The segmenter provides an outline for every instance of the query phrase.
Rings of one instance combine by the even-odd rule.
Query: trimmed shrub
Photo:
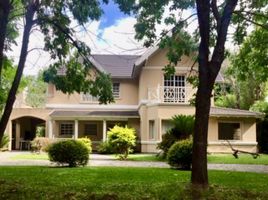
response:
[[[59,164],[68,164],[69,167],[84,166],[88,163],[89,157],[89,150],[87,146],[83,142],[76,140],[71,140],[64,140],[51,144],[48,150],[48,153],[50,161],[55,162]]]
[[[128,157],[128,154],[132,151],[136,141],[135,130],[132,128],[128,128],[127,126],[123,127],[117,126],[117,125],[108,131],[108,141],[115,153],[120,154],[119,157],[124,160]]]
[[[173,115],[171,122],[173,125],[173,127],[167,131],[167,133],[162,136],[162,141],[158,144],[157,148],[163,151],[162,152],[160,155],[162,155],[164,159],[165,158],[166,158],[168,150],[175,142],[180,140],[189,138],[193,133],[194,131],[194,124],[195,120],[194,116],[188,115],[175,115],[174,117]]]
[[[9,136],[5,134],[4,134],[0,142],[0,151],[4,151],[8,150],[9,138]]]
[[[79,141],[83,143],[84,143],[84,144],[88,149],[89,153],[93,152],[92,151],[92,143],[90,139],[91,138],[85,137],[77,139]]]
[[[98,146],[98,153],[103,154],[113,154],[114,152],[114,151],[111,145],[108,141],[104,141],[106,142],[101,142]]]
[[[162,150],[161,156],[164,158],[166,158],[169,148],[178,140],[172,133],[171,131],[168,131],[166,134],[162,135],[162,140],[159,144],[158,142],[157,148]]]
[[[169,165],[174,168],[189,169],[191,168],[192,158],[192,152],[193,144],[192,139],[185,139],[187,140],[182,140],[175,143],[171,146],[168,152],[167,156],[167,160]]]
[[[52,140],[48,138],[44,137],[35,137],[33,141],[31,141],[31,150],[34,152],[40,153],[40,151],[43,151],[47,152],[48,150],[49,145],[52,143]]]

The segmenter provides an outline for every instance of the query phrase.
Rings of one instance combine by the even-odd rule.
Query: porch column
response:
[[[106,120],[103,120],[103,141],[106,141],[107,137],[107,124]]]
[[[9,139],[8,150],[11,151],[12,149],[12,140],[13,142],[12,133],[12,120],[10,120],[8,124],[8,129]]]
[[[16,122],[16,140],[15,149],[19,149],[20,147],[20,140],[21,134],[20,123],[18,119]]]
[[[48,136],[51,140],[53,137],[53,121],[50,119],[48,122]]]
[[[75,120],[75,126],[74,135],[74,139],[78,139],[78,120]]]

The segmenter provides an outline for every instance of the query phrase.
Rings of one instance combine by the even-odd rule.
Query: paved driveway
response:
[[[88,166],[104,166],[127,167],[142,167],[165,168],[169,168],[168,164],[164,162],[136,161],[122,161],[116,160],[114,156],[109,155],[91,154],[90,159]],[[13,157],[23,154],[32,154],[29,152],[23,152],[16,151],[12,152],[0,152],[0,166],[53,166],[56,165],[47,160],[40,160],[20,159],[13,159]],[[251,172],[264,173],[268,173],[268,165],[251,165],[253,164],[248,165],[242,164],[244,165],[236,164],[208,164],[208,169],[219,170],[234,171]]]

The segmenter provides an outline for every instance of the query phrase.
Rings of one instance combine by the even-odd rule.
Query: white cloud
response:
[[[114,25],[107,27],[103,29],[100,29],[100,21],[94,21],[85,25],[85,29],[80,27],[76,28],[77,33],[76,38],[84,42],[91,48],[92,54],[139,54],[145,51],[143,47],[141,42],[137,42],[134,38],[135,34],[134,25],[137,21],[131,17],[127,17],[116,21]],[[30,37],[29,48],[27,49],[31,50],[27,56],[27,60],[25,65],[24,74],[31,75],[37,74],[39,70],[43,68],[48,66],[52,61],[48,52],[41,50],[44,46],[44,37],[41,32],[37,31],[33,31]],[[20,35],[17,40],[18,46],[12,46],[13,51],[8,53],[9,56],[14,59],[16,65],[18,63],[20,52],[22,37],[22,30],[20,30]],[[76,27],[77,23],[73,22],[71,27]]]

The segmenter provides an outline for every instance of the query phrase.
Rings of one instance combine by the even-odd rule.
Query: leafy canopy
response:
[[[83,42],[76,39],[76,32],[73,23],[81,27],[86,23],[95,20],[99,20],[102,13],[101,4],[109,2],[106,0],[101,1],[95,0],[85,0],[81,1],[77,0],[72,1],[64,0],[45,0],[43,1],[37,1],[32,5],[36,6],[36,18],[34,21],[44,36],[44,41],[45,43],[44,50],[49,52],[54,61],[44,73],[44,79],[46,82],[50,82],[56,85],[56,89],[63,91],[64,93],[83,92],[85,93],[90,92],[94,96],[98,96],[100,103],[108,103],[113,101],[112,91],[111,90],[112,86],[110,76],[101,71],[97,70],[93,75],[89,72],[94,68],[90,60],[90,48]],[[63,68],[65,73],[59,76],[58,72]],[[25,1],[24,0],[23,5],[29,5],[33,2]]]

